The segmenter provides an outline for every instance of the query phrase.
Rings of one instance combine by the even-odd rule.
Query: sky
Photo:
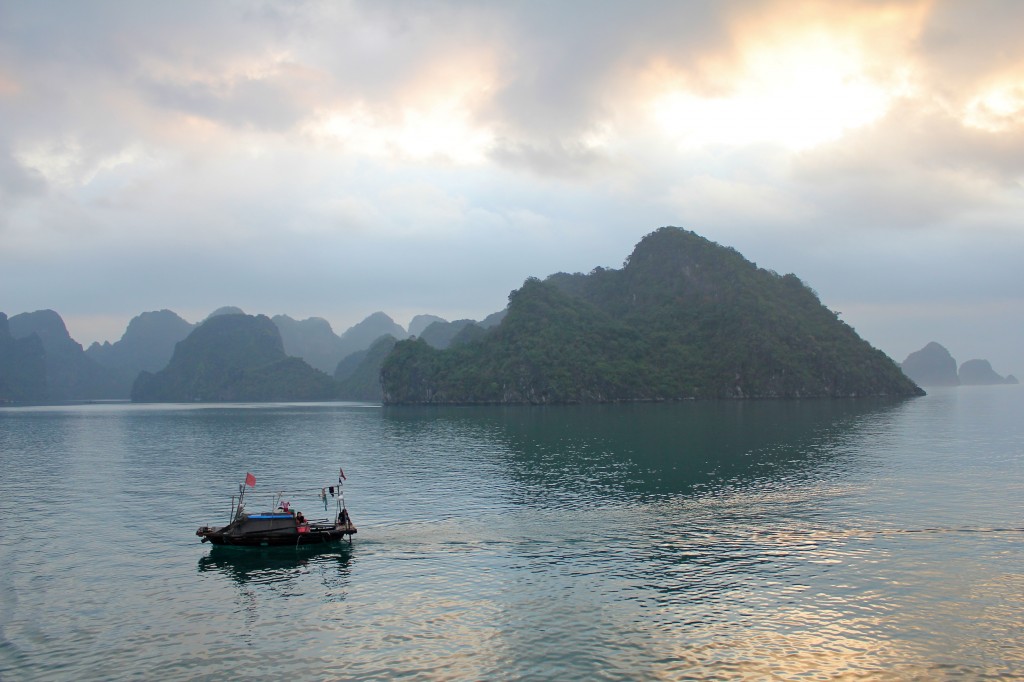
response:
[[[77,342],[116,341],[135,314],[168,308],[194,323],[225,304],[256,314],[325,317],[339,334],[374,311],[384,311],[402,325],[419,313],[477,320],[500,309],[527,277],[621,266],[639,239],[665,224],[685,227],[781,274],[794,272],[865,339],[898,362],[930,341],[942,343],[958,361],[987,358],[999,374],[1024,374],[1024,3],[1014,0],[933,0],[582,2],[389,1],[344,2],[0,0],[0,311],[12,314],[50,308],[60,313]]]

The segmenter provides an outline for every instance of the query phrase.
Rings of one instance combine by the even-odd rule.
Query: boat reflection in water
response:
[[[208,554],[199,558],[197,568],[200,573],[220,574],[240,585],[268,585],[298,580],[315,573],[327,583],[340,588],[348,585],[353,548],[345,543],[333,545],[306,545],[295,548],[245,548],[213,546]]]

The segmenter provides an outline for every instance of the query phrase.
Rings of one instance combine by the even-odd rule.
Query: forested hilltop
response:
[[[279,330],[267,316],[238,314],[219,314],[209,318],[175,346],[173,355],[168,365],[156,373],[141,371],[134,382],[131,397],[133,401],[146,402],[300,401],[334,399],[337,393],[337,386],[327,375],[313,368],[299,358],[286,356]]]
[[[887,355],[869,345],[819,301],[815,293],[793,274],[783,276],[757,267],[735,251],[680,228],[663,227],[641,240],[621,270],[598,268],[586,275],[560,273],[541,280],[531,278],[510,295],[506,317],[501,324],[463,343],[441,351],[418,339],[400,341],[381,367],[381,380],[385,404],[448,403],[576,403],[649,400],[882,396],[907,396],[924,394]]]

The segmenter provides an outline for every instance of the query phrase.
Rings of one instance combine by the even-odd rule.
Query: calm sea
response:
[[[944,389],[907,401],[728,402],[585,407],[396,409],[352,404],[202,405],[93,405],[0,408],[0,475],[4,521],[0,533],[0,680],[666,679],[967,679],[1024,678],[1024,387]],[[335,481],[344,466],[348,507],[360,530],[353,543],[322,551],[216,549],[198,542],[196,527],[226,521],[231,494],[249,471],[258,478],[249,509],[266,506],[276,489],[314,489]],[[323,515],[320,501],[310,494],[290,500],[308,516]]]

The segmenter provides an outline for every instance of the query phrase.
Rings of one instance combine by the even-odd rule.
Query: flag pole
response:
[[[237,519],[241,512],[243,507],[244,494],[245,490],[245,485],[240,483],[239,488],[239,492],[238,503],[235,509],[234,519]]]
[[[246,487],[255,487],[256,479],[250,472],[247,472],[244,483],[239,486],[240,491],[238,504],[235,515],[236,519],[240,515],[242,511],[244,495]]]

